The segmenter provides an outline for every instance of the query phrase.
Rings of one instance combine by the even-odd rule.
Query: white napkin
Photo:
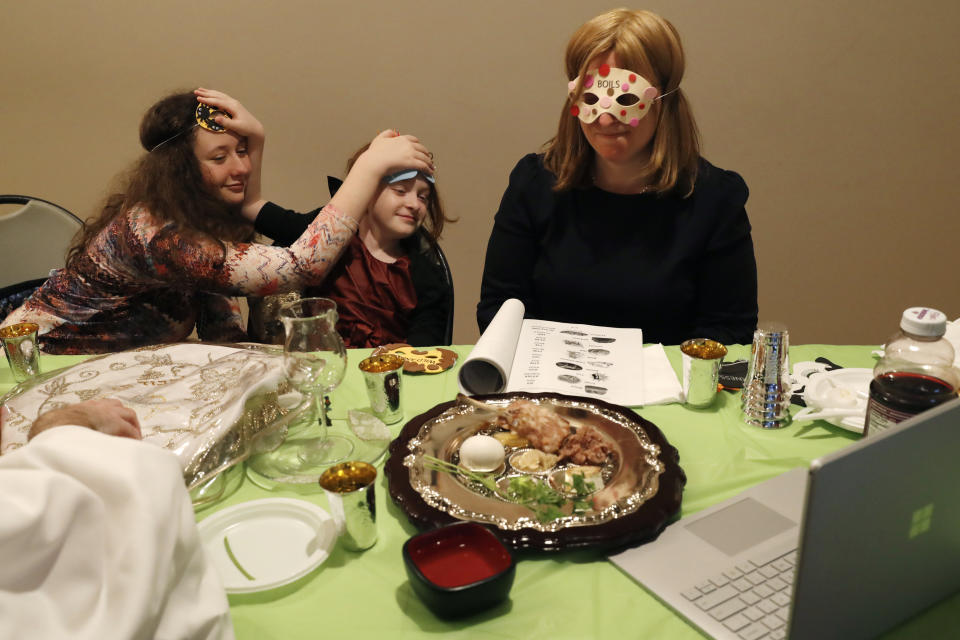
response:
[[[950,342],[954,348],[955,353],[954,366],[956,367],[960,367],[960,319],[955,320],[947,323],[944,338]]]
[[[683,393],[681,385],[661,343],[644,347],[643,354],[643,382],[641,387],[643,400],[641,406],[682,402],[683,398]]]

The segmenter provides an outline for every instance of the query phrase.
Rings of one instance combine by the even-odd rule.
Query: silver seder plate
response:
[[[459,463],[459,447],[465,439],[476,434],[492,434],[504,430],[495,423],[496,414],[465,403],[457,403],[422,425],[416,436],[409,440],[403,464],[409,471],[409,484],[428,505],[459,519],[488,523],[508,532],[528,528],[543,532],[608,523],[635,512],[658,492],[661,475],[666,467],[659,457],[661,447],[653,442],[637,416],[628,411],[614,411],[586,399],[573,397],[532,397],[533,402],[550,407],[569,422],[574,429],[588,425],[598,429],[612,446],[613,452],[602,467],[603,487],[591,494],[592,507],[579,514],[572,514],[570,504],[565,509],[566,515],[550,522],[540,522],[528,508],[505,500],[463,475],[435,471],[425,468],[424,457],[430,456],[455,464]],[[579,466],[563,461],[548,471],[528,472],[514,468],[510,461],[517,452],[531,447],[507,447],[505,463],[494,472],[499,484],[516,475],[538,476],[546,483],[562,475],[567,468]],[[512,397],[487,399],[489,405],[506,408]]]

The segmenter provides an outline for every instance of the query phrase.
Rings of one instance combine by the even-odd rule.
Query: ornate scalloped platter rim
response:
[[[462,520],[476,520],[495,528],[503,541],[516,550],[544,551],[548,552],[583,548],[615,548],[641,543],[654,538],[665,526],[679,515],[685,476],[679,465],[679,454],[656,426],[627,408],[594,399],[551,393],[508,393],[477,396],[473,399],[504,405],[513,399],[524,398],[539,402],[555,403],[558,407],[571,404],[591,409],[600,415],[610,415],[629,422],[647,436],[659,451],[657,457],[664,470],[659,475],[655,493],[632,511],[598,523],[570,523],[550,531],[533,526],[503,527],[488,519],[456,516],[429,503],[437,501],[428,495],[426,500],[411,480],[411,469],[403,462],[417,446],[417,438],[424,426],[445,418],[444,413],[458,405],[456,401],[445,402],[410,420],[389,448],[390,456],[384,467],[392,499],[418,528],[427,529]]]

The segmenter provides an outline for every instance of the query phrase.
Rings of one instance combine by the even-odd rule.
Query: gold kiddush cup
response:
[[[0,328],[0,336],[9,365],[15,381],[22,382],[31,378],[40,373],[39,358],[39,351],[37,341],[39,326],[34,323],[20,323]]]
[[[766,429],[775,429],[787,426],[791,421],[789,410],[791,395],[788,352],[789,342],[787,329],[782,323],[768,322],[759,325],[754,334],[747,374],[742,391],[741,403],[744,422]]]

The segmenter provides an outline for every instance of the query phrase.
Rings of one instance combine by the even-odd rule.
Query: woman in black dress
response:
[[[570,82],[557,133],[540,154],[528,154],[514,167],[488,242],[477,320],[482,332],[505,300],[518,297],[525,305],[526,317],[607,326],[642,328],[645,342],[675,344],[692,337],[709,337],[725,343],[750,343],[757,319],[757,274],[750,226],[745,209],[748,191],[740,175],[715,167],[700,156],[697,126],[681,86],[685,61],[678,33],[668,21],[651,12],[617,9],[593,18],[575,31],[566,49],[566,71]]]

